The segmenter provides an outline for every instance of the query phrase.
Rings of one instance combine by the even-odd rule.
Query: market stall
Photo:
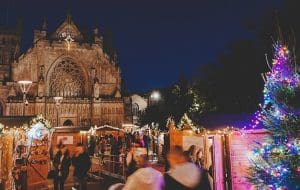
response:
[[[118,140],[122,139],[122,143],[126,143],[124,141],[125,137],[124,137],[126,133],[125,130],[115,127],[107,125],[103,125],[105,126],[97,126],[91,127],[87,134],[88,148],[91,155],[96,154],[96,155],[100,154],[106,154],[108,155],[112,154],[112,146],[116,144]],[[105,151],[101,153],[100,149],[106,150]]]
[[[170,141],[170,146],[178,145],[183,147],[184,150],[188,150],[193,144],[199,152],[201,151],[200,155],[203,160],[203,167],[209,171],[211,176],[211,184],[214,189],[222,190],[229,189],[233,190],[250,189],[254,186],[247,181],[248,172],[248,168],[250,165],[250,161],[252,151],[257,142],[263,142],[269,135],[267,131],[263,129],[256,129],[246,130],[237,128],[230,126],[219,125],[220,127],[209,130],[204,128],[195,127],[190,119],[185,114],[177,126],[172,119],[168,121]],[[221,123],[227,123],[224,119]]]
[[[0,138],[1,156],[1,181],[3,181],[4,189],[28,189],[32,190],[46,188],[47,186],[47,176],[49,169],[49,163],[50,156],[49,152],[53,130],[50,124],[42,115],[38,115],[38,116],[25,123],[21,126],[6,126],[1,132]]]
[[[126,131],[123,129],[116,127],[115,127],[108,125],[104,125],[102,126],[95,126],[90,128],[89,133],[91,135],[97,136],[114,135],[114,136],[119,135],[123,136]]]

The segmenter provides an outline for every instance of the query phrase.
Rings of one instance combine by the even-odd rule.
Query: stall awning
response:
[[[74,132],[87,131],[91,128],[90,127],[82,126],[63,126],[59,127],[55,127],[55,132]]]

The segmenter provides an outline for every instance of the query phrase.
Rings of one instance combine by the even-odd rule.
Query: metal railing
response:
[[[107,154],[99,154],[96,156],[92,156],[91,158],[92,162],[92,166],[90,172],[90,176],[91,176],[95,179],[99,178],[100,180],[102,175],[104,175],[119,179],[125,181],[127,177],[126,174],[127,167],[126,164],[126,154],[117,155],[113,155],[109,154],[105,153]],[[149,156],[148,154],[148,161],[152,164],[157,163],[158,161],[158,155],[154,154],[150,154]]]
[[[125,181],[126,177],[126,155],[117,155],[101,154],[97,155],[99,156],[95,156],[91,157],[92,162],[91,173],[94,175],[102,176],[103,174],[107,176],[113,177]]]

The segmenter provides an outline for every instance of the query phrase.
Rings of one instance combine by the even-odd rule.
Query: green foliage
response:
[[[193,121],[197,123],[204,114],[214,110],[214,107],[195,85],[189,84],[189,82],[183,78],[180,78],[179,82],[175,85],[169,88],[161,89],[160,91],[162,95],[162,100],[157,103],[148,107],[142,114],[140,118],[140,124],[144,125],[149,124],[155,123],[159,124],[160,128],[162,129],[165,127],[167,119],[170,117],[174,118],[175,123],[178,123],[182,116],[186,113],[190,116]]]
[[[278,101],[276,102],[279,103],[283,104],[287,107],[289,107],[294,108],[299,107],[299,98],[300,98],[299,94],[299,90],[294,90],[296,89],[289,87],[291,86],[284,85],[282,86],[278,86],[277,90],[275,94],[276,97],[274,98]]]

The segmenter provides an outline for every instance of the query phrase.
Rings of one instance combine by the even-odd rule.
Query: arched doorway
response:
[[[74,126],[73,122],[69,119],[68,119],[64,121],[63,126]]]

